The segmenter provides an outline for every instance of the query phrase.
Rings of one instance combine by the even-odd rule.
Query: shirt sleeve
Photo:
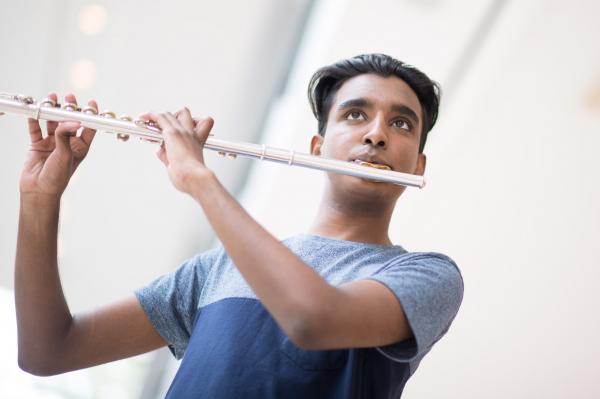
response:
[[[146,314],[157,331],[166,341],[170,350],[177,359],[181,359],[185,353],[192,331],[196,316],[199,301],[215,251],[213,250],[201,254],[183,263],[173,272],[162,276],[154,280],[150,284],[135,291],[136,296]]]
[[[455,263],[447,256],[437,253],[410,253],[388,264],[369,277],[386,285],[399,300],[413,333],[413,338],[388,346],[376,348],[387,357],[394,361],[405,362],[417,361],[424,356],[441,337],[446,333],[458,311],[463,297],[463,281],[459,270]]]

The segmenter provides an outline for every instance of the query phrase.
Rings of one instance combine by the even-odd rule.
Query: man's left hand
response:
[[[157,154],[158,158],[164,163],[167,168],[169,178],[177,190],[189,193],[192,186],[191,182],[197,178],[212,172],[205,166],[203,155],[204,144],[211,131],[214,122],[212,118],[194,119],[187,107],[173,114],[169,112],[159,113],[148,113],[140,116],[141,118],[155,122],[162,131],[163,143]]]

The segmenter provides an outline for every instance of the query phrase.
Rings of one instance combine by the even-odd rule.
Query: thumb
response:
[[[75,136],[77,131],[81,126],[80,122],[72,121],[67,121],[59,124],[55,131],[55,141],[57,152],[63,154],[71,154],[70,137]]]
[[[195,127],[194,126],[194,131],[198,137],[199,138],[204,142],[205,142],[211,131],[214,124],[214,120],[210,117],[208,117],[197,121],[197,123]]]
[[[164,165],[168,167],[169,164],[165,148],[164,143],[160,146],[160,147],[156,154],[157,156]]]

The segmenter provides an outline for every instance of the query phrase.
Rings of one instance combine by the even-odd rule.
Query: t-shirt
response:
[[[390,289],[400,302],[413,333],[413,338],[384,347],[325,350],[303,350],[290,341],[247,284],[223,248],[219,247],[196,256],[183,264],[174,272],[160,277],[146,287],[135,292],[144,310],[177,359],[183,359],[166,397],[179,399],[192,398],[329,398],[399,398],[408,378],[413,374],[422,358],[447,331],[459,308],[463,294],[463,281],[456,264],[445,255],[430,252],[412,253],[397,245],[379,245],[340,240],[311,235],[300,235],[283,240],[285,245],[333,286],[357,280],[368,279],[379,281]]]

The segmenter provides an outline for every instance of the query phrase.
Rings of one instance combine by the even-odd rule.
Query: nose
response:
[[[363,139],[363,144],[366,144],[382,148],[385,148],[387,144],[387,136],[385,132],[385,127],[379,120],[374,120],[372,125],[368,131],[364,134]]]

